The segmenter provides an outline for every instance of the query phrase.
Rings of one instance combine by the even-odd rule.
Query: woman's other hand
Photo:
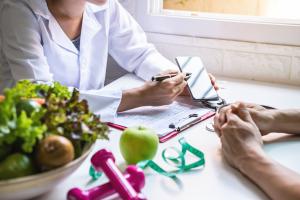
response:
[[[219,87],[216,81],[216,79],[212,74],[208,73],[209,77],[211,81],[211,83],[216,91],[220,90],[219,89]],[[180,95],[181,96],[189,96],[191,95],[189,91],[188,86],[186,86],[183,91]]]

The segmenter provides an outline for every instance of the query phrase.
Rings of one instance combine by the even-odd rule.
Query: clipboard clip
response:
[[[201,117],[199,118],[198,118],[184,125],[180,126],[176,128],[176,131],[181,132],[193,126],[202,121],[203,121],[203,118]]]
[[[208,118],[214,116],[215,112],[210,112],[202,116],[199,116],[201,117],[195,119],[188,123],[181,126],[178,126],[176,129],[177,132],[181,132],[195,125]]]
[[[183,121],[184,120],[186,120],[194,117],[198,117],[199,116],[196,112],[195,114],[189,114],[188,117],[185,117],[181,119],[177,122],[176,123],[177,124]],[[169,123],[169,128],[172,129],[176,129],[177,131],[178,127],[177,129],[175,123],[172,123],[170,125]]]
[[[191,127],[204,120],[205,117],[206,119],[206,116],[202,116],[198,118],[199,115],[195,113],[196,114],[188,114],[190,115],[186,118],[181,119],[181,120],[186,119],[184,120],[189,119],[195,117],[197,118],[193,120],[188,123],[181,126],[175,127],[177,126],[173,123],[172,122],[169,126],[169,128],[171,128],[177,131],[178,132],[184,131],[185,130]]]

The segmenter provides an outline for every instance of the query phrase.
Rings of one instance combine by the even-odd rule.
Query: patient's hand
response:
[[[222,145],[222,152],[227,161],[234,167],[241,170],[241,165],[247,163],[247,160],[252,158],[259,154],[263,154],[262,145],[263,144],[260,131],[252,119],[249,110],[243,104],[239,104],[237,107],[226,111],[225,115],[227,120],[222,125],[216,132],[217,132],[220,138]],[[219,116],[216,116],[217,120]]]
[[[261,106],[256,104],[248,103],[237,102],[222,108],[216,115],[215,119],[214,120],[214,124],[215,130],[219,130],[223,124],[227,122],[226,114],[229,110],[236,109],[241,105],[242,105],[247,109],[251,116],[253,120],[259,129],[263,136],[264,135],[265,135],[271,132],[272,133],[275,114],[276,110],[268,110]]]

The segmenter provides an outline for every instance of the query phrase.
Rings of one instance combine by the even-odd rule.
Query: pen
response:
[[[169,78],[175,77],[177,74],[178,73],[170,73],[172,74],[161,75],[153,76],[151,80],[153,81],[157,81],[159,82]],[[192,73],[186,73],[186,75],[184,79],[186,81],[191,77]]]

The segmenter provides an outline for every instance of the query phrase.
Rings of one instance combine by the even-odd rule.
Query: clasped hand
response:
[[[216,115],[214,119],[214,127],[216,132],[220,138],[222,145],[222,152],[226,160],[234,167],[240,169],[247,159],[248,159],[258,154],[263,154],[262,147],[263,142],[261,136],[269,133],[272,131],[273,111],[265,109],[261,106],[253,104],[247,104],[238,102],[234,104],[229,105],[220,110]]]

